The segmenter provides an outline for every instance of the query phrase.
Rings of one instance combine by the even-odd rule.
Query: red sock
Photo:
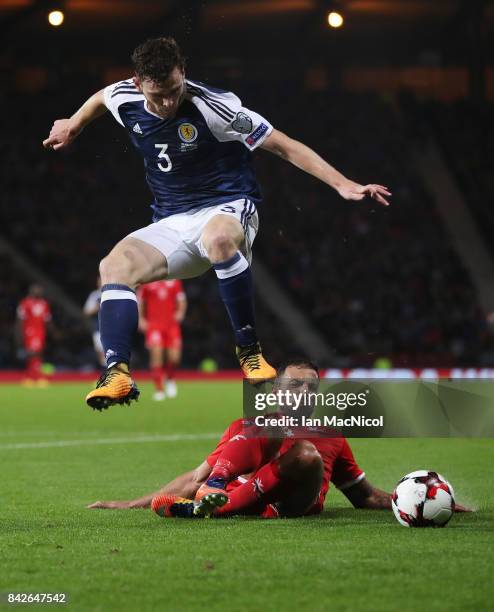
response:
[[[155,387],[157,391],[163,391],[163,372],[161,367],[155,367],[152,367],[151,371],[152,377]]]
[[[27,369],[27,373],[28,377],[35,379],[39,378],[41,370],[41,358],[37,356],[33,356],[28,358]]]
[[[218,508],[215,513],[216,515],[248,513],[249,509],[253,510],[252,506],[263,505],[273,502],[276,498],[276,490],[282,482],[277,459],[275,459],[260,468],[247,482],[233,490],[229,495],[229,501],[222,508]]]
[[[166,375],[168,380],[173,380],[175,376],[176,364],[171,362],[167,362],[165,369]]]
[[[238,437],[228,442],[218,458],[211,472],[209,479],[220,479],[229,481],[238,476],[243,474],[247,474],[256,470],[269,461],[272,460],[278,451],[281,444],[281,440],[263,437]]]

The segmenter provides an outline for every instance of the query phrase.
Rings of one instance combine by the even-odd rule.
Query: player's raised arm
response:
[[[328,163],[309,147],[300,142],[289,137],[281,131],[274,129],[260,146],[264,149],[285,159],[297,167],[332,187],[346,200],[362,200],[366,195],[386,206],[390,205],[385,196],[392,196],[387,187],[376,184],[361,185],[347,178]]]
[[[55,121],[52,127],[48,138],[43,141],[43,146],[48,149],[58,150],[66,147],[71,144],[84,128],[87,125],[106,112],[107,108],[105,104],[104,94],[104,90],[100,90],[91,96],[70,118],[60,119]]]

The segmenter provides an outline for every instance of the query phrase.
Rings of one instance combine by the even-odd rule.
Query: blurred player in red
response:
[[[141,286],[138,293],[139,307],[139,330],[145,334],[145,342],[150,354],[150,365],[155,388],[153,399],[160,401],[167,397],[172,398],[177,397],[177,388],[174,378],[176,369],[180,363],[182,351],[182,343],[181,324],[185,316],[187,305],[186,297],[181,280],[161,280]],[[164,379],[166,379],[166,391],[164,387]]]
[[[42,354],[45,347],[47,327],[51,319],[51,312],[50,307],[47,301],[43,296],[43,288],[38,284],[32,284],[29,289],[28,296],[21,300],[17,309],[17,317],[16,334],[18,343],[22,346],[26,355],[26,373],[28,381],[33,381],[43,382],[41,375]]]

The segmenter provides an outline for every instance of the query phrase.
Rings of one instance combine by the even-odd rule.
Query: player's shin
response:
[[[255,319],[252,277],[249,265],[245,257],[238,250],[235,255],[227,261],[213,265],[218,281],[220,296],[226,308],[234,331],[236,344],[241,347],[257,343],[257,337],[255,329]]]
[[[259,381],[274,378],[277,372],[263,357],[260,344],[257,339],[255,320],[253,288],[251,271],[247,261],[239,250],[235,255],[225,262],[213,264],[218,280],[220,296],[226,308],[234,331],[237,356],[244,375],[250,380]]]
[[[108,284],[102,286],[101,305],[99,316],[99,321],[102,345],[104,349],[107,367],[122,363],[129,365],[132,339],[137,329],[138,315],[137,299],[135,292],[126,285],[118,284]]]
[[[105,353],[107,368],[98,381],[95,388],[86,396],[86,403],[95,410],[103,410],[115,404],[125,404],[138,399],[139,391],[129,373],[130,350],[132,337],[137,328],[138,316],[137,301],[135,293],[126,285],[114,284],[110,284],[102,286],[102,292],[100,314],[100,326],[101,338]]]

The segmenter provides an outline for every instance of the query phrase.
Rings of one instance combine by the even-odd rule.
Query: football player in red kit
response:
[[[164,280],[142,285],[138,293],[139,309],[139,328],[145,335],[145,342],[150,354],[150,365],[155,386],[154,399],[160,401],[166,397],[173,398],[177,396],[177,387],[174,379],[175,371],[181,360],[182,344],[181,324],[184,318],[187,306],[186,297],[180,280]],[[166,379],[166,391],[164,387],[164,379]]]
[[[301,516],[320,513],[331,482],[342,491],[356,508],[391,509],[391,495],[371,485],[358,465],[346,439],[336,432],[334,437],[320,437],[309,432],[305,438],[278,438],[250,435],[252,427],[243,419],[238,419],[228,427],[215,449],[196,469],[179,476],[158,492],[131,501],[95,502],[90,508],[124,508],[151,507],[162,516],[194,517],[207,515],[222,516],[245,514],[271,518],[282,516]],[[305,393],[317,388],[319,377],[318,368],[308,360],[293,360],[278,369],[277,384],[279,389],[289,389],[294,393]]]
[[[38,284],[32,284],[29,289],[28,296],[21,300],[17,309],[17,326],[16,333],[18,342],[23,348],[27,357],[26,364],[26,373],[28,381],[42,381],[41,374],[42,355],[45,346],[47,326],[51,319],[51,312],[49,304],[43,296],[43,288]]]
[[[391,495],[371,485],[356,461],[347,440],[337,432],[305,427],[306,437],[270,437],[255,435],[252,419],[238,419],[227,428],[215,449],[196,469],[180,475],[157,492],[133,500],[123,501],[99,501],[87,507],[95,509],[116,509],[151,508],[160,515],[190,518],[209,516],[255,515],[263,518],[292,517],[319,514],[323,509],[326,495],[332,482],[347,497],[354,507],[365,509],[391,509]],[[317,389],[319,379],[318,366],[305,359],[293,359],[278,367],[275,388],[295,394],[311,392]],[[455,512],[471,511],[460,504],[456,504]],[[331,433],[325,436],[320,433]]]

